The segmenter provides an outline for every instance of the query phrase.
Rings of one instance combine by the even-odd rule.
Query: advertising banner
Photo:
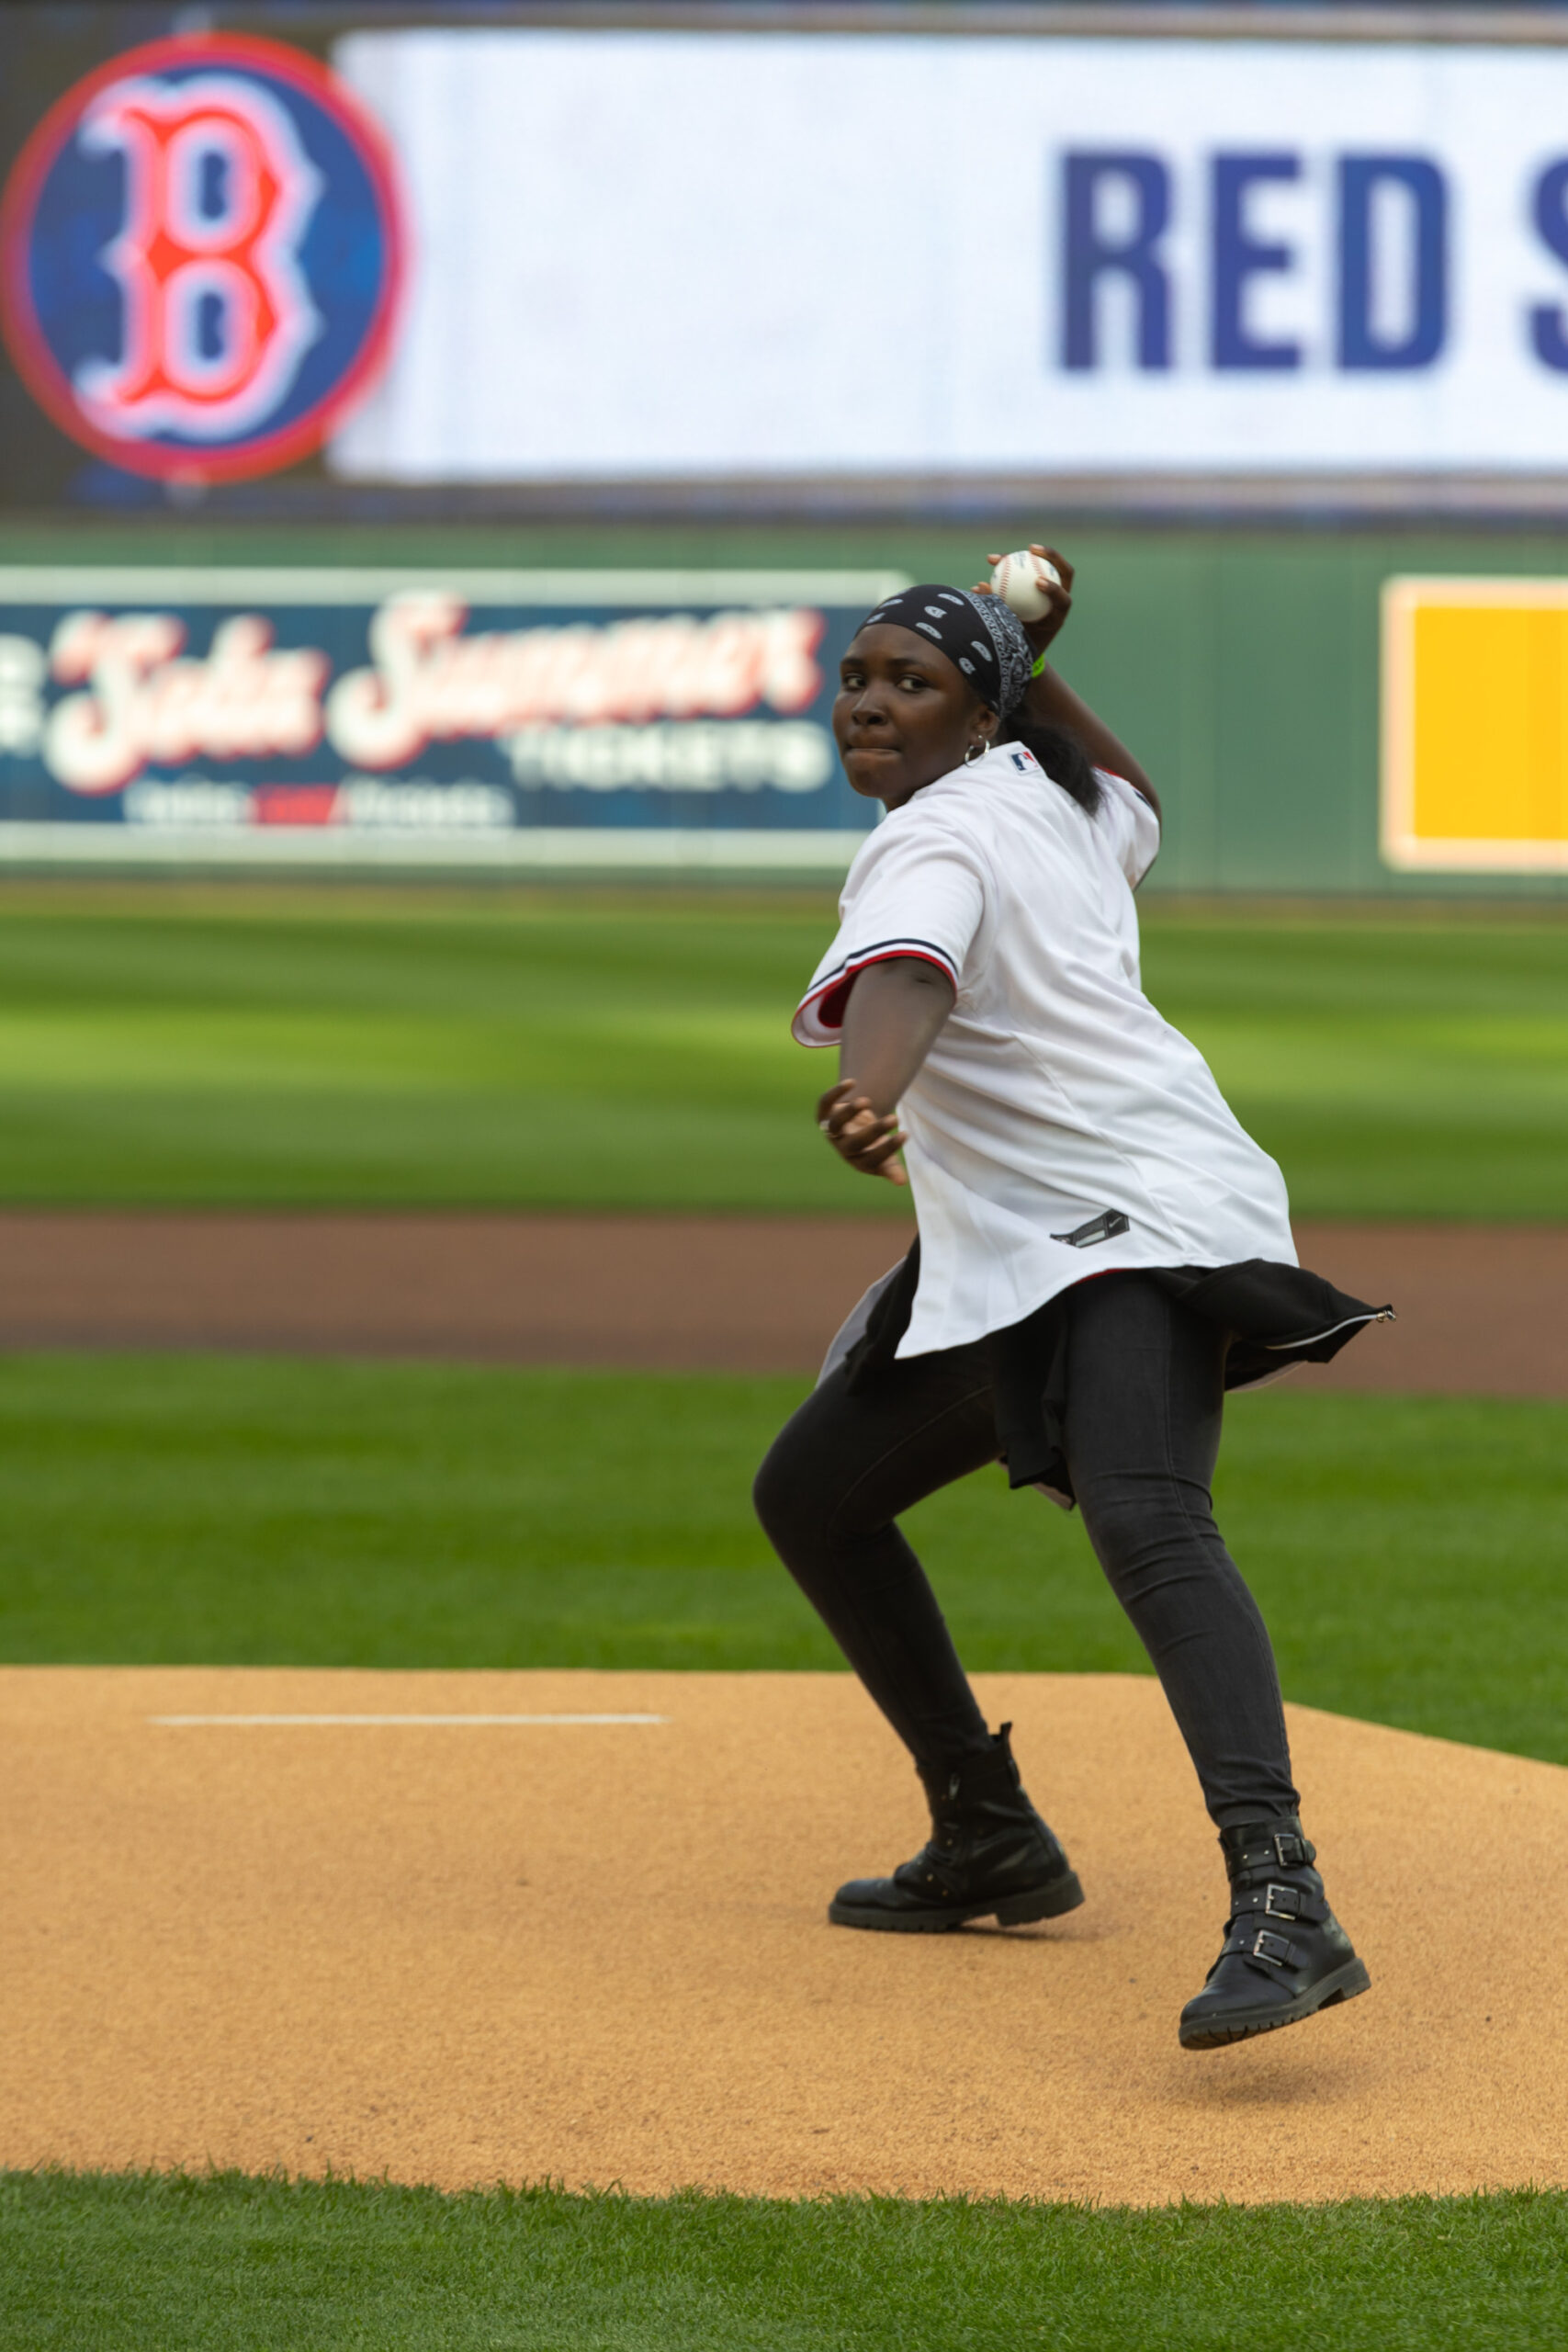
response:
[[[829,725],[839,658],[866,610],[897,584],[890,574],[475,572],[0,568],[0,852],[14,857],[388,860],[544,866],[761,866],[841,874],[875,813],[844,780]]]
[[[335,44],[334,66],[396,152],[414,259],[387,373],[329,444],[340,477],[407,482],[1175,472],[1568,469],[1568,48],[1433,42],[539,29],[521,28],[366,30]]]
[[[1398,577],[1383,589],[1382,855],[1396,869],[1414,872],[1568,873],[1568,579]]]

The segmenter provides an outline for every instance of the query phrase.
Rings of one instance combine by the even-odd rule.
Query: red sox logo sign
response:
[[[5,331],[20,371],[41,403],[67,432],[131,471],[214,480],[276,469],[313,448],[367,387],[386,353],[399,285],[401,239],[392,175],[379,132],[342,84],[311,59],[273,41],[205,35],[160,42],[127,53],[69,92],[37,128],[14,170],[0,212]]]

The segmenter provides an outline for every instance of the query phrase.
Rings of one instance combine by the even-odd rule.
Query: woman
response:
[[[931,1840],[889,1878],[851,1882],[832,1900],[835,1924],[911,1932],[1053,1917],[1084,1899],[1064,1851],[1024,1792],[1004,1727],[987,1730],[920,1564],[893,1522],[912,1503],[1001,1455],[1011,1479],[1080,1506],[1095,1552],[1159,1673],[1217,1827],[1232,1893],[1223,1951],[1179,2024],[1183,2045],[1205,2049],[1288,2024],[1368,1989],[1368,1973],[1328,1907],[1300,1823],[1275,1666],[1265,1625],[1213,1521],[1210,1493],[1225,1388],[1330,1353],[1376,1314],[1296,1266],[1281,1175],[1229,1113],[1201,1056],[1142,995],[1133,892],[1158,849],[1159,802],[1136,761],[1043,661],[1070,605],[1071,567],[1057,554],[1050,615],[1028,631],[989,591],[920,585],[885,601],[861,627],[842,662],[834,728],[851,785],[888,811],[854,859],[840,902],[841,925],[795,1018],[802,1044],[840,1046],[840,1080],[818,1105],[822,1132],[856,1172],[913,1186],[920,1240],[840,1332],[818,1387],[781,1434],[758,1476],[756,1506],[771,1539],[914,1759],[931,1805]]]

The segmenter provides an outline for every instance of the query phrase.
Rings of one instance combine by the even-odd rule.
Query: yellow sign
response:
[[[1383,590],[1382,853],[1387,865],[1404,871],[1499,872],[1568,871],[1568,579],[1403,578],[1388,580]]]

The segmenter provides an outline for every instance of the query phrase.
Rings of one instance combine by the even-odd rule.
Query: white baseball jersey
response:
[[[794,1019],[794,1035],[805,1046],[836,1045],[852,978],[874,962],[917,956],[942,968],[956,989],[955,1005],[899,1108],[922,1247],[919,1289],[902,1357],[966,1343],[1021,1320],[1069,1285],[1111,1268],[1219,1266],[1255,1258],[1296,1264],[1281,1172],[1234,1118],[1200,1052],[1159,1014],[1142,991],[1134,889],[1158,853],[1158,823],[1149,804],[1121,778],[1101,774],[1102,805],[1092,818],[1018,744],[1006,744],[923,788],[870,834],[852,863],[840,903],[840,927]]]

